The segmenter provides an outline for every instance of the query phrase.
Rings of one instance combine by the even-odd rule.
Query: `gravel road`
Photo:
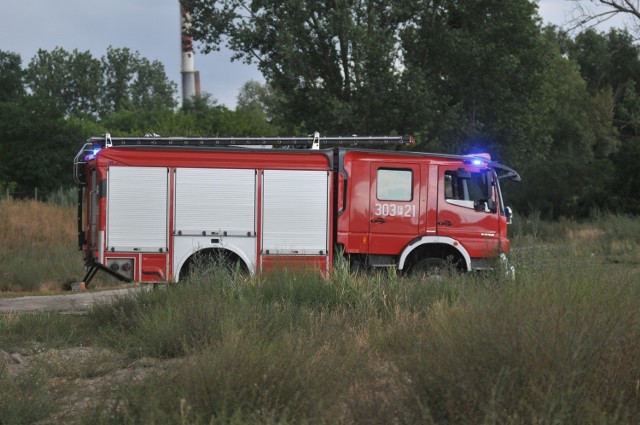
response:
[[[124,295],[133,291],[152,288],[152,284],[140,287],[101,291],[88,290],[59,295],[28,296],[9,298],[0,298],[0,314],[45,311],[52,311],[70,314],[82,314],[92,307],[96,302],[107,302],[120,295]]]

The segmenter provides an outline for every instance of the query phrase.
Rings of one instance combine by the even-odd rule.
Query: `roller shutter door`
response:
[[[176,232],[181,235],[224,234],[231,236],[255,236],[255,169],[215,169],[181,168],[176,170]]]
[[[167,247],[167,209],[168,169],[164,167],[127,167],[111,166],[108,171],[107,222],[107,249],[117,251],[139,251],[154,252],[165,251]]]
[[[265,170],[263,176],[263,229],[262,252],[266,254],[276,254],[311,255],[326,254],[327,250],[328,215],[328,175],[327,171]]]

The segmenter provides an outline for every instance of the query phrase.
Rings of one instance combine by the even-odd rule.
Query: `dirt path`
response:
[[[97,302],[107,302],[115,297],[128,294],[128,293],[151,288],[152,286],[148,286],[102,291],[96,291],[90,290],[59,295],[26,296],[11,298],[4,298],[0,299],[0,314],[5,314],[26,312],[49,311],[54,311],[69,314],[82,314],[93,306]]]

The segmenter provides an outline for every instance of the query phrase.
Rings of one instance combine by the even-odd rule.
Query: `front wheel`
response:
[[[455,263],[449,262],[444,259],[431,257],[432,258],[424,258],[418,261],[410,268],[409,273],[410,276],[430,280],[443,280],[444,278],[451,277],[458,271]]]

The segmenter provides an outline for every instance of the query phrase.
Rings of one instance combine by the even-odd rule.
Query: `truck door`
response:
[[[480,169],[471,171],[452,165],[439,167],[438,187],[437,232],[438,236],[448,236],[460,242],[469,253],[472,258],[495,256],[500,248],[499,217],[493,171],[486,169]]]
[[[369,254],[397,255],[411,239],[415,238],[418,234],[420,211],[420,168],[418,164],[406,163],[372,162],[370,171],[369,222]]]

